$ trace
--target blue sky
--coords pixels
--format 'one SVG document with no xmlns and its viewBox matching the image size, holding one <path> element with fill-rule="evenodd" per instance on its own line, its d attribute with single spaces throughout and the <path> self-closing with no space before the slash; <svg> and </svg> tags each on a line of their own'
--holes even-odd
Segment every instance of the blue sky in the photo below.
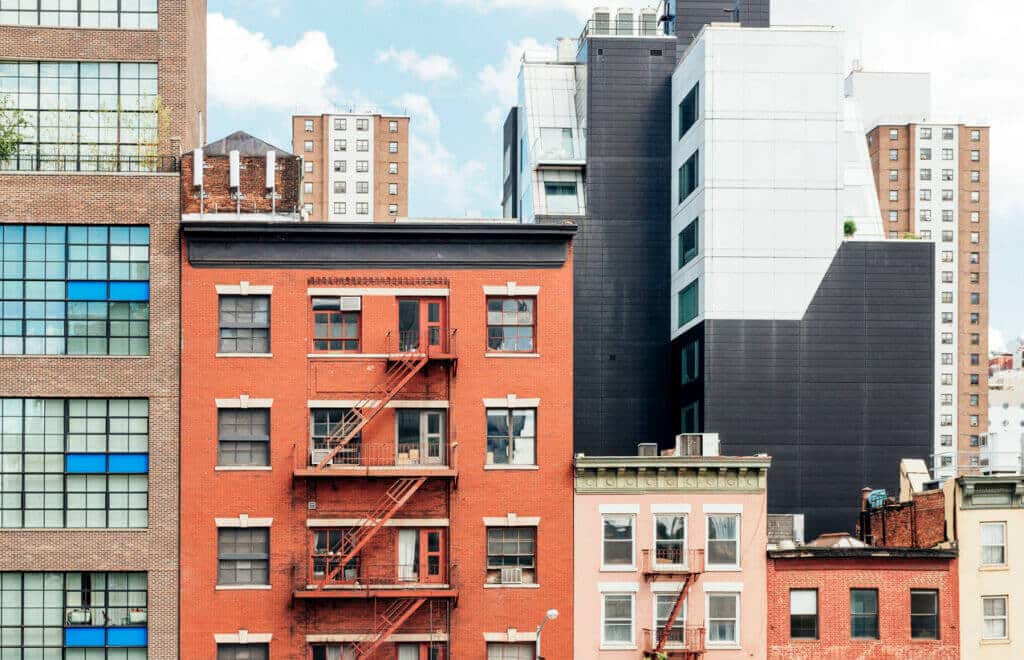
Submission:
<svg viewBox="0 0 1024 660">
<path fill-rule="evenodd" d="M 500 141 L 498 125 L 515 99 L 515 74 L 522 49 L 552 48 L 557 37 L 577 35 L 591 6 L 652 5 L 651 0 L 306 0 L 209 0 L 209 81 L 208 138 L 215 139 L 240 128 L 289 149 L 291 114 L 373 106 L 384 111 L 411 114 L 410 215 L 422 217 L 493 216 L 499 213 Z M 987 0 L 999 8 L 1000 22 L 959 0 L 928 0 L 928 12 L 921 12 L 922 0 L 772 0 L 772 17 L 775 24 L 832 24 L 846 28 L 848 59 L 860 59 L 869 70 L 930 71 L 933 76 L 933 101 L 938 115 L 992 125 L 991 274 L 991 338 L 994 348 L 1024 334 L 1024 308 L 1019 291 L 1024 280 L 1024 192 L 1024 163 L 1015 146 L 1024 143 L 1024 96 L 1018 84 L 1024 77 L 1024 42 L 1015 31 L 1024 20 L 1024 4 L 1013 0 Z"/>
</svg>

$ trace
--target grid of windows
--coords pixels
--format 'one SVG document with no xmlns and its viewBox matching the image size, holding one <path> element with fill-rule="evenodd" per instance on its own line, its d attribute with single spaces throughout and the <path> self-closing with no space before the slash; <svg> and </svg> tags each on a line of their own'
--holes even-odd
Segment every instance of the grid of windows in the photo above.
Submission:
<svg viewBox="0 0 1024 660">
<path fill-rule="evenodd" d="M 269 466 L 269 409 L 218 409 L 218 465 L 227 466 Z"/>
<path fill-rule="evenodd" d="M 11 159 L 0 164 L 0 169 L 40 170 L 123 171 L 151 171 L 156 169 L 159 113 L 156 63 L 0 61 L 0 97 L 9 97 L 28 123 L 18 153 Z"/>
<path fill-rule="evenodd" d="M 269 528 L 218 528 L 218 585 L 269 585 Z"/>
<path fill-rule="evenodd" d="M 536 583 L 536 527 L 495 527 L 487 529 L 487 583 L 499 583 L 531 584 Z"/>
<path fill-rule="evenodd" d="M 157 0 L 0 0 L 0 24 L 7 25 L 60 27 L 79 27 L 113 29 L 156 29 L 158 25 Z"/>
<path fill-rule="evenodd" d="M 270 353 L 269 329 L 270 323 L 270 296 L 261 296 L 221 295 L 219 302 L 219 353 Z"/>
<path fill-rule="evenodd" d="M 148 522 L 148 402 L 143 399 L 31 399 L 9 398 L 0 400 L 0 526 L 7 528 L 107 528 L 146 527 Z"/>
<path fill-rule="evenodd" d="M 3 354 L 149 355 L 149 228 L 144 226 L 126 226 L 2 225 L 0 229 L 0 315 Z"/>
<path fill-rule="evenodd" d="M 505 352 L 531 352 L 535 350 L 535 332 L 536 318 L 534 312 L 535 298 L 487 298 L 488 349 Z"/>
</svg>

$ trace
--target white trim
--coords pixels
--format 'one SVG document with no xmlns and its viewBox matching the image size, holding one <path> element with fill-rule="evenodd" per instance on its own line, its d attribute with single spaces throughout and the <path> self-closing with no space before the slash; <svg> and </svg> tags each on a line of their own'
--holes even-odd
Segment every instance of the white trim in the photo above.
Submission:
<svg viewBox="0 0 1024 660">
<path fill-rule="evenodd" d="M 533 465 L 503 464 L 485 464 L 483 467 L 484 470 L 511 471 L 526 471 L 539 470 L 539 465 Z"/>
<path fill-rule="evenodd" d="M 448 527 L 450 523 L 448 518 L 393 518 L 384 523 L 383 527 Z M 365 524 L 368 519 L 358 518 L 311 518 L 306 521 L 306 527 L 353 527 Z"/>
<path fill-rule="evenodd" d="M 228 285 L 216 284 L 215 288 L 218 295 L 271 295 L 273 291 L 273 285 L 252 285 L 247 281 L 242 281 L 237 285 Z"/>
<path fill-rule="evenodd" d="M 740 582 L 709 582 L 702 579 L 701 583 L 701 587 L 704 592 L 717 592 L 740 593 L 743 591 L 744 584 Z"/>
<path fill-rule="evenodd" d="M 708 583 L 704 583 L 703 587 L 705 596 L 705 650 L 726 649 L 736 649 L 741 648 L 742 633 L 741 628 L 741 609 L 742 605 L 739 592 L 722 590 L 716 591 L 708 591 Z M 707 613 L 710 613 L 710 598 L 713 593 L 731 593 L 735 598 L 736 605 L 735 630 L 735 641 L 731 642 L 710 642 L 710 621 Z"/>
<path fill-rule="evenodd" d="M 637 593 L 640 589 L 640 584 L 637 582 L 598 582 L 597 585 L 599 593 Z"/>
<path fill-rule="evenodd" d="M 601 511 L 601 527 L 600 531 L 601 541 L 601 557 L 600 572 L 635 572 L 637 569 L 637 545 L 638 505 L 601 505 L 615 507 L 617 510 L 611 512 Z M 618 516 L 625 515 L 631 517 L 632 521 L 631 528 L 631 560 L 629 565 L 610 565 L 605 563 L 605 540 L 603 535 L 604 529 L 604 518 L 610 515 L 614 515 Z M 624 507 L 632 507 L 637 506 L 636 511 L 632 510 L 621 511 L 617 508 Z"/>
<path fill-rule="evenodd" d="M 503 352 L 487 352 L 483 355 L 487 358 L 540 358 L 540 353 L 525 353 Z"/>
<path fill-rule="evenodd" d="M 502 398 L 484 398 L 483 403 L 485 408 L 537 408 L 540 404 L 540 398 L 520 398 L 514 394 L 509 394 Z"/>
<path fill-rule="evenodd" d="M 665 504 L 653 504 L 650 506 L 652 514 L 691 514 L 691 505 L 688 503 L 667 503 Z"/>
<path fill-rule="evenodd" d="M 640 510 L 640 506 L 637 504 L 599 504 L 599 513 L 604 514 L 639 514 Z"/>
<path fill-rule="evenodd" d="M 722 504 L 709 503 L 703 505 L 703 513 L 720 514 L 743 514 L 743 504 L 732 504 L 728 503 Z"/>
<path fill-rule="evenodd" d="M 343 288 L 329 287 L 316 287 L 307 289 L 307 296 L 314 296 L 437 296 L 446 297 L 450 295 L 450 288 L 427 288 L 379 287 L 347 287 Z"/>
<path fill-rule="evenodd" d="M 251 398 L 247 395 L 243 394 L 236 398 L 216 398 L 215 403 L 217 408 L 238 408 L 242 409 L 253 408 L 271 408 L 273 403 L 273 398 Z"/>
<path fill-rule="evenodd" d="M 397 399 L 389 402 L 384 408 L 418 409 L 448 409 L 450 404 L 448 400 L 398 400 Z"/>
<path fill-rule="evenodd" d="M 214 636 L 216 644 L 233 644 L 264 643 L 270 643 L 273 637 L 273 633 L 251 633 L 243 628 L 234 633 L 215 633 Z"/>
<path fill-rule="evenodd" d="M 510 628 L 505 632 L 501 633 L 493 632 L 482 632 L 485 642 L 503 643 L 530 642 L 536 641 L 536 632 L 521 632 L 514 628 Z"/>
<path fill-rule="evenodd" d="M 601 649 L 614 650 L 622 650 L 635 649 L 637 645 L 637 637 L 636 630 L 637 620 L 636 613 L 637 609 L 636 598 L 636 592 L 640 589 L 638 584 L 625 583 L 619 584 L 624 589 L 611 589 L 607 590 L 601 589 L 602 585 L 609 586 L 617 583 L 599 583 L 600 597 L 600 633 L 599 637 Z M 630 640 L 626 642 L 614 641 L 610 642 L 605 640 L 605 598 L 609 595 L 628 595 L 630 599 Z"/>
<path fill-rule="evenodd" d="M 215 586 L 215 590 L 233 591 L 256 590 L 270 590 L 272 585 L 221 585 L 219 584 Z"/>
<path fill-rule="evenodd" d="M 681 582 L 665 582 L 655 581 L 650 584 L 650 590 L 654 593 L 671 593 L 678 594 L 685 584 Z"/>
<path fill-rule="evenodd" d="M 483 523 L 486 527 L 512 527 L 531 526 L 536 527 L 540 525 L 541 517 L 521 517 L 514 513 L 509 513 L 503 517 L 482 517 Z"/>
<path fill-rule="evenodd" d="M 309 643 L 352 642 L 366 642 L 375 640 L 378 635 L 370 634 L 353 634 L 319 634 L 305 635 L 305 641 Z M 435 633 L 395 633 L 388 637 L 389 642 L 415 642 L 448 641 L 448 633 L 437 632 Z"/>
<path fill-rule="evenodd" d="M 653 596 L 651 600 L 652 631 L 657 631 L 658 617 L 657 601 L 659 595 L 671 595 L 674 599 L 678 597 L 678 593 L 682 588 L 682 583 L 673 583 L 679 586 L 675 591 L 670 594 L 666 594 L 666 589 L 656 590 L 653 588 L 658 585 L 673 584 L 671 583 L 661 583 L 655 582 L 651 584 Z M 665 647 L 669 649 L 676 648 L 685 648 L 685 639 L 686 625 L 688 621 L 688 606 L 689 594 L 687 594 L 682 603 L 681 617 L 676 617 L 682 619 L 682 626 L 684 637 L 683 645 L 677 642 L 667 642 Z M 679 625 L 673 621 L 673 629 L 678 629 Z"/>
<path fill-rule="evenodd" d="M 705 506 L 705 564 L 704 568 L 705 572 L 722 571 L 737 571 L 741 570 L 742 557 L 742 517 L 741 513 L 731 512 L 708 512 Z M 736 564 L 715 564 L 710 561 L 709 557 L 708 548 L 710 548 L 710 525 L 707 518 L 712 515 L 731 515 L 737 518 L 735 543 L 736 547 Z"/>
<path fill-rule="evenodd" d="M 249 466 L 245 465 L 231 466 L 221 466 L 219 465 L 214 467 L 214 471 L 231 472 L 267 471 L 272 471 L 272 466 Z"/>
<path fill-rule="evenodd" d="M 270 353 L 223 353 L 217 352 L 214 357 L 223 358 L 272 358 L 274 354 Z"/>
<path fill-rule="evenodd" d="M 482 586 L 486 589 L 536 589 L 541 587 L 538 583 L 516 584 L 486 583 Z"/>
<path fill-rule="evenodd" d="M 537 296 L 540 291 L 540 286 L 526 285 L 518 285 L 515 281 L 510 281 L 503 285 L 483 285 L 483 291 L 485 295 L 492 296 Z"/>
<path fill-rule="evenodd" d="M 246 514 L 241 514 L 237 517 L 233 518 L 214 518 L 216 527 L 221 528 L 228 528 L 271 527 L 273 522 L 273 518 L 253 518 Z"/>
</svg>

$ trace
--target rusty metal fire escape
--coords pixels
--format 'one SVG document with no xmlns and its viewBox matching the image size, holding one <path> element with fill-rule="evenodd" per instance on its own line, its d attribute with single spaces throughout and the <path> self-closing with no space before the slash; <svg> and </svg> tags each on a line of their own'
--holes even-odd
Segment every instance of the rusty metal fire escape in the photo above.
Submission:
<svg viewBox="0 0 1024 660">
<path fill-rule="evenodd" d="M 682 611 L 689 591 L 703 571 L 703 550 L 694 550 L 670 553 L 670 557 L 663 556 L 660 552 L 652 559 L 652 550 L 643 550 L 643 572 L 647 580 L 653 582 L 661 578 L 682 579 L 682 585 L 671 610 L 662 628 L 650 636 L 649 650 L 644 653 L 647 658 L 669 657 L 687 660 L 695 660 L 702 657 L 704 649 L 703 644 L 704 629 L 700 626 L 685 625 L 683 641 L 684 648 L 675 648 L 667 647 L 673 636 L 677 618 Z"/>
<path fill-rule="evenodd" d="M 353 649 L 356 658 L 364 658 L 369 656 L 393 634 L 427 601 L 426 597 L 413 600 L 394 600 L 378 617 L 371 639 L 363 642 L 356 643 Z"/>
</svg>

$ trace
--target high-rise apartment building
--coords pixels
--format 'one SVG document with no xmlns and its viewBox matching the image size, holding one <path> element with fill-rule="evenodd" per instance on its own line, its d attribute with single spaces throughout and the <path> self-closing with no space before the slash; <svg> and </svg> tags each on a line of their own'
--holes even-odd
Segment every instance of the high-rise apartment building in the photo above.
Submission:
<svg viewBox="0 0 1024 660">
<path fill-rule="evenodd" d="M 313 221 L 361 221 L 392 222 L 398 218 L 408 216 L 409 117 L 359 113 L 294 116 L 292 120 L 293 152 L 304 157 L 303 199 L 304 213 Z"/>
<path fill-rule="evenodd" d="M 142 0 L 132 3 L 4 2 L 0 2 L 0 97 L 27 122 L 17 154 L 0 164 L 0 455 L 0 587 L 3 654 L 18 658 L 173 658 L 178 656 L 179 198 L 178 155 L 197 145 L 205 99 L 206 3 L 201 0 Z"/>
<path fill-rule="evenodd" d="M 928 74 L 885 74 L 856 70 L 847 78 L 847 90 L 872 116 L 866 117 L 867 139 L 883 223 L 888 238 L 915 238 L 934 245 L 936 269 L 935 310 L 935 438 L 932 465 L 935 478 L 947 478 L 962 473 L 976 473 L 981 469 L 980 452 L 985 445 L 988 426 L 988 357 L 989 185 L 989 127 L 931 117 Z"/>
</svg>

